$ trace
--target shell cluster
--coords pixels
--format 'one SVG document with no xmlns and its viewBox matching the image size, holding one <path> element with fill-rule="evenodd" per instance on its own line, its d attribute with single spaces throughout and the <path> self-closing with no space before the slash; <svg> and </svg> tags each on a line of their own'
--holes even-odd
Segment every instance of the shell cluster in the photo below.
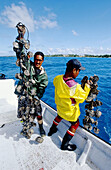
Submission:
<svg viewBox="0 0 111 170">
<path fill-rule="evenodd" d="M 100 110 L 97 108 L 103 104 L 103 103 L 97 99 L 97 94 L 98 96 L 99 90 L 96 88 L 98 88 L 98 84 L 97 83 L 99 79 L 100 78 L 96 75 L 93 76 L 92 75 L 89 79 L 89 80 L 88 79 L 88 77 L 86 76 L 82 79 L 81 84 L 82 82 L 81 87 L 84 88 L 85 83 L 88 81 L 89 81 L 91 89 L 89 94 L 85 102 L 88 103 L 85 106 L 86 111 L 85 109 L 86 114 L 84 120 L 83 118 L 83 122 L 84 128 L 85 128 L 90 131 L 92 131 L 93 129 L 94 133 L 98 134 L 100 130 L 99 131 L 98 124 L 98 117 L 99 119 L 102 114 Z"/>
<path fill-rule="evenodd" d="M 17 27 L 18 35 L 16 38 L 15 42 L 13 44 L 13 49 L 16 53 L 17 60 L 16 63 L 17 66 L 20 67 L 20 73 L 16 73 L 15 76 L 15 78 L 19 79 L 18 83 L 15 89 L 15 94 L 17 94 L 18 98 L 18 113 L 17 117 L 20 118 L 23 126 L 23 128 L 21 132 L 21 134 L 28 138 L 30 138 L 32 134 L 34 131 L 32 127 L 37 125 L 34 123 L 36 108 L 39 103 L 40 105 L 40 102 L 38 98 L 36 96 L 36 91 L 33 87 L 32 90 L 31 87 L 35 84 L 35 79 L 34 81 L 30 72 L 30 57 L 34 56 L 33 55 L 33 53 L 29 51 L 29 52 L 26 51 L 30 48 L 30 43 L 28 39 L 26 40 L 25 41 L 24 35 L 26 32 L 26 27 L 22 23 L 18 23 L 16 27 Z M 31 90 L 30 92 L 29 94 L 29 90 L 30 88 Z"/>
</svg>

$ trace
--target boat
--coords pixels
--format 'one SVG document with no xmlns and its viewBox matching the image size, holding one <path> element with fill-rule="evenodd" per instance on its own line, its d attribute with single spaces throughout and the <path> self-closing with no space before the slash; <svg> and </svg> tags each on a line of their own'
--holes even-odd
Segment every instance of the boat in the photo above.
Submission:
<svg viewBox="0 0 111 170">
<path fill-rule="evenodd" d="M 36 143 L 35 139 L 39 134 L 38 127 L 38 123 L 34 129 L 34 133 L 29 140 L 23 136 L 19 134 L 22 128 L 22 124 L 17 117 L 17 97 L 14 93 L 15 85 L 15 80 L 11 79 L 4 79 L 0 81 L 0 169 L 3 170 L 62 170 L 92 170 L 90 169 L 97 170 L 106 170 L 110 169 L 111 165 L 111 146 L 106 142 L 92 133 L 85 129 L 81 126 L 79 126 L 74 136 L 70 142 L 76 144 L 77 148 L 75 151 L 62 151 L 60 148 L 61 142 L 64 135 L 69 127 L 69 122 L 62 120 L 58 127 L 58 131 L 50 137 L 46 135 L 43 139 L 44 139 L 42 143 Z M 47 134 L 54 118 L 58 112 L 41 100 L 43 114 L 44 126 L 46 133 Z"/>
</svg>

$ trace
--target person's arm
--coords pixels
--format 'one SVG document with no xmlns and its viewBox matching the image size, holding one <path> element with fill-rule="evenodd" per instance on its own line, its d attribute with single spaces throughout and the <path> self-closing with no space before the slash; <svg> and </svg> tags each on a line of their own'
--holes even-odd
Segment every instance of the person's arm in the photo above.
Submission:
<svg viewBox="0 0 111 170">
<path fill-rule="evenodd" d="M 37 95 L 39 98 L 43 98 L 42 97 L 45 91 L 46 86 L 47 88 L 48 82 L 48 78 L 46 74 L 45 73 L 43 77 L 43 74 L 40 82 L 37 86 Z"/>
<path fill-rule="evenodd" d="M 78 84 L 75 92 L 74 98 L 77 104 L 78 103 L 83 103 L 88 96 L 88 95 L 90 91 L 90 86 L 86 83 L 85 82 L 84 91 L 82 88 L 80 84 Z"/>
</svg>

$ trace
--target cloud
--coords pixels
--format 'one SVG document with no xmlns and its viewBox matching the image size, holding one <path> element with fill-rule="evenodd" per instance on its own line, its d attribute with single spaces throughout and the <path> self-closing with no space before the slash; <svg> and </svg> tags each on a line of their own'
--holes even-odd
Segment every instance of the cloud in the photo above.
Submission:
<svg viewBox="0 0 111 170">
<path fill-rule="evenodd" d="M 46 52 L 46 54 L 53 54 L 51 55 L 57 54 L 61 54 L 65 55 L 70 54 L 85 55 L 85 54 L 94 55 L 102 55 L 109 54 L 110 56 L 111 52 L 111 48 L 107 48 L 105 49 L 101 47 L 97 48 L 85 47 L 83 48 L 54 48 L 56 49 L 52 48 L 48 48 Z"/>
<path fill-rule="evenodd" d="M 72 30 L 72 32 L 74 36 L 78 36 L 79 34 L 74 30 Z"/>
<path fill-rule="evenodd" d="M 38 47 L 38 50 L 45 52 L 43 53 L 47 55 L 61 54 L 65 55 L 70 54 L 75 54 L 83 56 L 86 54 L 89 55 L 106 55 L 104 54 L 110 55 L 111 53 L 111 48 L 106 48 L 106 49 L 102 47 L 96 48 L 87 47 L 81 48 L 45 48 L 45 46 L 40 45 L 42 46 Z M 13 55 L 11 56 L 15 55 L 14 51 L 9 50 L 7 46 L 7 48 L 8 50 L 0 51 L 0 56 L 9 56 Z M 35 52 L 36 51 L 36 47 L 34 47 L 30 50 L 33 52 Z"/>
<path fill-rule="evenodd" d="M 39 16 L 38 21 L 36 24 L 37 28 L 39 28 L 39 27 L 44 29 L 47 28 L 54 28 L 58 26 L 58 24 L 56 20 L 56 16 L 57 17 L 55 13 L 51 12 L 51 9 L 50 9 L 46 7 L 44 7 L 45 11 L 47 12 L 45 16 Z"/>
<path fill-rule="evenodd" d="M 27 26 L 31 33 L 32 32 L 34 31 L 35 24 L 36 22 L 33 17 L 31 9 L 27 9 L 27 8 L 23 2 L 22 2 L 20 3 L 18 4 L 20 5 L 11 4 L 11 6 L 5 6 L 5 10 L 3 11 L 1 15 L 0 22 L 3 24 L 7 24 L 9 27 L 14 28 L 18 22 L 21 22 Z"/>
<path fill-rule="evenodd" d="M 38 29 L 38 27 L 40 27 L 44 29 L 47 28 L 52 28 L 57 27 L 58 23 L 57 25 L 57 21 L 54 21 L 49 18 L 42 16 L 43 17 L 39 17 L 39 19 L 36 25 Z"/>
<path fill-rule="evenodd" d="M 51 12 L 48 14 L 48 18 L 51 20 L 57 19 L 55 18 L 57 17 L 55 13 Z"/>
<path fill-rule="evenodd" d="M 49 7 L 48 9 L 45 5 L 44 10 L 50 12 L 51 10 Z"/>
<path fill-rule="evenodd" d="M 34 18 L 33 13 L 31 8 L 28 9 L 24 3 L 22 2 L 20 2 L 19 5 L 11 4 L 11 6 L 5 6 L 5 8 L 3 12 L 1 14 L 0 19 L 0 23 L 5 24 L 7 24 L 8 27 L 15 28 L 16 24 L 19 22 L 21 22 L 26 25 L 30 32 L 32 32 L 36 29 L 43 28 L 43 29 L 48 28 L 52 28 L 57 27 L 56 14 L 50 11 L 52 10 L 46 7 L 44 7 L 44 10 L 48 13 L 47 16 L 39 16 L 36 21 Z"/>
</svg>

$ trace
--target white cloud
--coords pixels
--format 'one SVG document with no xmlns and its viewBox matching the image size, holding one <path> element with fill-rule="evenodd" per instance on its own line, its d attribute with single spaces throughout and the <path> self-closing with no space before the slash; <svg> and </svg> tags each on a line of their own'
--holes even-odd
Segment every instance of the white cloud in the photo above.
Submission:
<svg viewBox="0 0 111 170">
<path fill-rule="evenodd" d="M 107 48 L 105 49 L 101 47 L 97 48 L 86 47 L 82 48 L 70 48 L 72 49 L 68 48 L 54 48 L 56 49 L 52 48 L 47 49 L 46 54 L 53 54 L 51 55 L 58 54 L 67 54 L 65 55 L 70 54 L 85 55 L 85 54 L 94 55 L 102 55 L 109 54 L 110 56 L 111 52 L 111 48 Z"/>
<path fill-rule="evenodd" d="M 79 34 L 74 30 L 72 30 L 72 32 L 74 36 L 78 36 Z"/>
<path fill-rule="evenodd" d="M 43 46 L 42 46 L 37 49 L 44 52 L 44 54 L 52 55 L 57 54 L 64 54 L 62 55 L 73 54 L 82 55 L 82 56 L 86 54 L 93 55 L 103 55 L 107 54 L 110 55 L 111 53 L 111 48 L 105 48 L 107 49 L 103 48 L 99 47 L 99 48 L 83 47 L 85 48 L 48 48 L 48 47 L 46 48 Z M 15 53 L 14 52 L 10 50 L 11 51 L 7 50 L 3 50 L 5 51 L 0 51 L 0 56 L 8 56 L 15 55 Z M 37 50 L 36 46 L 35 48 L 34 46 L 31 50 L 33 53 Z"/>
<path fill-rule="evenodd" d="M 50 12 L 51 10 L 49 7 L 48 9 L 45 5 L 44 10 Z"/>
<path fill-rule="evenodd" d="M 46 17 L 42 16 L 43 17 L 40 17 L 38 22 L 37 23 L 37 27 L 40 27 L 44 29 L 47 28 L 52 28 L 57 27 L 58 23 L 57 25 L 57 21 L 53 21 L 50 19 Z"/>
<path fill-rule="evenodd" d="M 30 32 L 32 32 L 36 29 L 34 28 L 38 29 L 39 27 L 44 28 L 52 28 L 57 27 L 56 14 L 52 13 L 49 8 L 45 7 L 44 8 L 45 11 L 48 12 L 47 16 L 39 16 L 37 20 L 35 20 L 33 14 L 32 9 L 29 8 L 29 10 L 23 2 L 20 2 L 19 5 L 11 4 L 11 6 L 5 6 L 5 8 L 3 12 L 1 14 L 0 19 L 0 23 L 5 24 L 7 24 L 9 27 L 14 28 L 15 28 L 16 24 L 19 22 L 21 22 L 26 25 Z"/>
<path fill-rule="evenodd" d="M 40 27 L 44 29 L 47 28 L 54 28 L 58 26 L 58 24 L 56 20 L 56 16 L 57 17 L 55 13 L 51 12 L 51 9 L 50 9 L 46 7 L 44 7 L 45 11 L 47 11 L 46 15 L 44 16 L 39 16 L 38 21 L 36 24 L 37 28 Z"/>
<path fill-rule="evenodd" d="M 3 24 L 7 24 L 9 27 L 14 28 L 18 22 L 21 22 L 27 26 L 30 32 L 33 32 L 34 30 L 34 26 L 36 21 L 33 19 L 33 15 L 32 14 L 31 9 L 27 9 L 24 3 L 20 2 L 22 3 L 18 3 L 21 5 L 16 6 L 18 5 L 12 4 L 10 8 L 10 6 L 5 6 L 5 10 L 2 13 L 1 17 L 1 21 Z"/>
<path fill-rule="evenodd" d="M 48 14 L 48 18 L 51 20 L 57 19 L 55 18 L 57 17 L 55 13 L 52 12 Z"/>
</svg>

